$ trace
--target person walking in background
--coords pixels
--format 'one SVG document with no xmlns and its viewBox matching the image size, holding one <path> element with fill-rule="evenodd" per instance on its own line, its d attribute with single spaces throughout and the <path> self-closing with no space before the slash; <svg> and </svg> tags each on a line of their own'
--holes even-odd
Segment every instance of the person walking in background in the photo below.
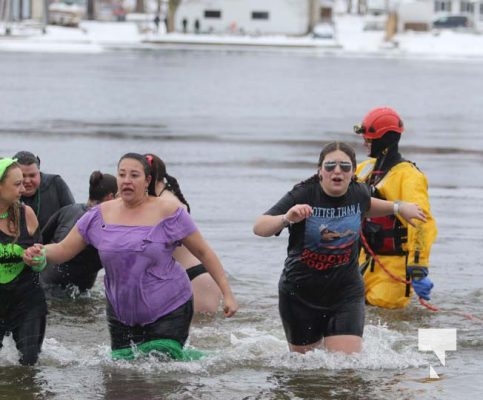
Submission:
<svg viewBox="0 0 483 400">
<path fill-rule="evenodd" d="M 399 115 L 394 109 L 387 107 L 377 107 L 367 112 L 360 125 L 355 125 L 355 132 L 362 135 L 370 158 L 359 165 L 356 172 L 359 181 L 369 184 L 373 196 L 390 201 L 415 202 L 422 208 L 426 217 L 426 223 L 422 224 L 409 225 L 397 215 L 366 219 L 363 225 L 363 244 L 360 257 L 360 262 L 365 284 L 366 300 L 369 304 L 385 308 L 403 308 L 409 304 L 413 287 L 419 299 L 430 300 L 430 294 L 433 284 L 428 275 L 429 259 L 431 247 L 437 236 L 437 227 L 430 209 L 427 178 L 421 170 L 412 162 L 404 159 L 399 152 L 399 142 L 405 127 Z"/>
<path fill-rule="evenodd" d="M 222 297 L 222 293 L 213 278 L 208 272 L 202 263 L 187 250 L 185 246 L 179 246 L 174 252 L 174 257 L 185 269 L 191 282 L 194 300 L 194 313 L 200 313 L 215 314 L 219 307 Z M 144 155 L 151 167 L 152 173 L 156 178 L 156 185 L 155 190 L 157 195 L 161 198 L 170 198 L 174 197 L 184 204 L 189 213 L 191 208 L 182 193 L 177 180 L 167 172 L 165 163 L 157 156 L 150 153 Z"/>
<path fill-rule="evenodd" d="M 296 185 L 263 215 L 258 217 L 254 226 L 254 234 L 265 237 L 279 234 L 285 228 L 289 228 L 288 253 L 279 283 L 279 310 L 290 351 L 303 353 L 321 347 L 331 351 L 352 353 L 361 351 L 365 311 L 363 282 L 358 267 L 359 243 L 360 228 L 364 217 L 398 214 L 409 221 L 414 218 L 424 221 L 424 213 L 415 203 L 397 203 L 371 198 L 368 186 L 353 180 L 356 166 L 356 157 L 353 148 L 342 142 L 331 142 L 324 146 L 319 157 L 317 173 L 308 179 Z"/>
<path fill-rule="evenodd" d="M 39 270 L 45 266 L 42 262 L 35 271 L 24 263 L 22 259 L 24 249 L 32 245 L 40 240 L 37 219 L 32 209 L 28 206 L 21 204 L 20 199 L 24 191 L 22 171 L 15 159 L 3 158 L 0 161 L 0 349 L 6 334 L 11 333 L 20 354 L 19 362 L 23 365 L 34 365 L 38 360 L 44 338 L 46 323 L 47 306 L 44 293 L 39 283 Z"/>
<path fill-rule="evenodd" d="M 20 151 L 12 157 L 16 159 L 23 173 L 23 182 L 24 190 L 21 200 L 33 209 L 39 222 L 40 230 L 44 227 L 50 217 L 59 209 L 64 206 L 75 203 L 75 201 L 71 191 L 68 186 L 60 175 L 40 172 L 40 159 L 32 153 L 28 151 Z"/>
<path fill-rule="evenodd" d="M 156 14 L 153 20 L 155 27 L 155 32 L 158 33 L 159 31 L 159 27 L 161 19 L 159 14 Z"/>
<path fill-rule="evenodd" d="M 172 256 L 177 246 L 182 244 L 202 262 L 218 284 L 224 296 L 224 313 L 227 318 L 233 316 L 238 308 L 220 260 L 202 236 L 191 217 L 180 201 L 174 198 L 159 198 L 155 190 L 156 180 L 145 157 L 136 153 L 126 153 L 118 162 L 117 180 L 119 191 L 115 200 L 105 202 L 93 207 L 82 216 L 71 231 L 60 243 L 32 246 L 24 252 L 24 261 L 30 265 L 38 265 L 40 261 L 33 259 L 44 257 L 48 263 L 59 264 L 71 259 L 89 244 L 97 248 L 105 271 L 104 283 L 107 302 L 106 311 L 114 358 L 131 358 L 133 354 L 132 346 L 136 345 L 140 351 L 149 353 L 154 350 L 167 352 L 173 357 L 183 357 L 182 349 L 188 337 L 193 313 L 193 299 L 191 285 L 185 270 Z"/>
<path fill-rule="evenodd" d="M 61 292 L 73 296 L 79 292 L 84 292 L 93 287 L 102 264 L 97 251 L 93 246 L 89 245 L 72 259 L 60 264 L 49 265 L 41 272 L 41 282 L 45 289 L 54 292 L 57 287 Z M 89 197 L 87 203 L 76 203 L 65 206 L 53 214 L 42 230 L 43 243 L 57 243 L 65 238 L 80 217 L 92 207 L 106 201 L 114 199 L 117 192 L 117 179 L 112 175 L 103 173 L 99 171 L 92 171 L 89 180 Z"/>
</svg>

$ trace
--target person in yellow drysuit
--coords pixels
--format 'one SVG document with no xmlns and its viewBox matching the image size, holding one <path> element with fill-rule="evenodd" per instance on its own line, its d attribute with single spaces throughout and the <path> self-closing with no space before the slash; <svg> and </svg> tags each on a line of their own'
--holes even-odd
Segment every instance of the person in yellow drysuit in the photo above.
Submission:
<svg viewBox="0 0 483 400">
<path fill-rule="evenodd" d="M 363 228 L 363 240 L 359 261 L 364 279 L 366 303 L 383 308 L 405 308 L 409 303 L 414 290 L 419 298 L 430 301 L 430 294 L 433 284 L 428 275 L 429 259 L 431 247 L 437 235 L 436 223 L 431 213 L 428 191 L 428 182 L 424 173 L 412 162 L 404 159 L 399 152 L 399 141 L 404 130 L 403 122 L 395 110 L 388 107 L 378 107 L 368 112 L 360 125 L 354 127 L 355 133 L 362 134 L 370 158 L 359 164 L 356 170 L 357 181 L 368 183 L 371 188 L 372 196 L 391 201 L 415 202 L 423 209 L 427 219 L 425 223 L 418 222 L 416 227 L 407 224 L 403 219 L 393 215 L 385 217 L 366 219 Z"/>
</svg>

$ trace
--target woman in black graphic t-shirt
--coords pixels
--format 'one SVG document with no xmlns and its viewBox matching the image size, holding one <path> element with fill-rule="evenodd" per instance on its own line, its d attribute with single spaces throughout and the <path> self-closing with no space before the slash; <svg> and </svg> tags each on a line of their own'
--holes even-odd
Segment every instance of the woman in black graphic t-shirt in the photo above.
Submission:
<svg viewBox="0 0 483 400">
<path fill-rule="evenodd" d="M 279 283 L 279 310 L 290 351 L 303 353 L 321 347 L 332 351 L 357 352 L 361 351 L 364 322 L 364 291 L 362 279 L 358 269 L 359 233 L 363 217 L 387 215 L 397 213 L 409 221 L 414 218 L 424 221 L 424 214 L 416 204 L 392 202 L 371 198 L 368 186 L 355 182 L 353 178 L 356 165 L 355 151 L 348 145 L 341 142 L 331 142 L 322 149 L 319 159 L 317 174 L 298 184 L 263 215 L 257 218 L 254 228 L 255 235 L 266 237 L 279 234 L 285 227 L 289 228 L 288 253 Z"/>
</svg>

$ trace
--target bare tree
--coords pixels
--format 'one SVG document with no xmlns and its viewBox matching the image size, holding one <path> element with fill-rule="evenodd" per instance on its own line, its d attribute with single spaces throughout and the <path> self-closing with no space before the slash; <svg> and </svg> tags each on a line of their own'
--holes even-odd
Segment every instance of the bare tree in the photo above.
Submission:
<svg viewBox="0 0 483 400">
<path fill-rule="evenodd" d="M 95 1 L 93 0 L 87 0 L 86 5 L 86 15 L 88 20 L 95 20 L 96 18 Z"/>
<path fill-rule="evenodd" d="M 167 27 L 167 31 L 172 33 L 175 29 L 175 19 L 176 11 L 179 6 L 181 2 L 181 0 L 169 0 L 168 6 Z"/>
<path fill-rule="evenodd" d="M 145 1 L 143 0 L 136 0 L 135 11 L 137 13 L 144 13 L 145 11 Z"/>
<path fill-rule="evenodd" d="M 319 1 L 317 0 L 309 0 L 309 20 L 308 33 L 312 32 L 313 29 L 316 24 L 319 20 L 320 19 L 319 10 Z"/>
</svg>

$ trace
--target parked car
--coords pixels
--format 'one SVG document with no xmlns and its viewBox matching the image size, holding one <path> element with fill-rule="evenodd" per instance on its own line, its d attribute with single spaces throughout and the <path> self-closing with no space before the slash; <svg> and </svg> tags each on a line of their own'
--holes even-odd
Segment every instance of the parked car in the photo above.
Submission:
<svg viewBox="0 0 483 400">
<path fill-rule="evenodd" d="M 444 16 L 437 19 L 433 22 L 433 28 L 441 29 L 442 28 L 467 28 L 471 27 L 471 22 L 468 16 L 449 15 L 451 16 Z"/>
<path fill-rule="evenodd" d="M 333 24 L 326 22 L 320 22 L 322 23 L 317 23 L 314 27 L 312 31 L 312 37 L 314 38 L 327 39 L 333 39 L 335 36 L 335 30 Z"/>
<path fill-rule="evenodd" d="M 85 8 L 78 5 L 74 3 L 60 2 L 56 2 L 50 4 L 48 8 L 49 12 L 48 15 L 50 24 L 71 27 L 78 27 L 84 14 Z"/>
</svg>

